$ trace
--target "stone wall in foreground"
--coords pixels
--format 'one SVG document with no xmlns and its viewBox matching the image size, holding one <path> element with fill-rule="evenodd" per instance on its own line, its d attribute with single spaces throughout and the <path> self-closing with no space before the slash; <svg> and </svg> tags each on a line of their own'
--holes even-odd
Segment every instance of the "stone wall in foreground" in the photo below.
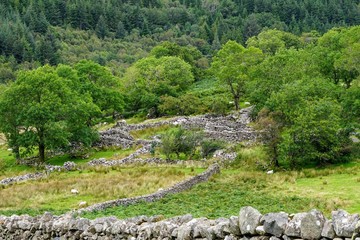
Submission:
<svg viewBox="0 0 360 240">
<path fill-rule="evenodd" d="M 351 215 L 342 210 L 332 211 L 332 220 L 327 220 L 320 211 L 312 210 L 308 212 L 289 215 L 283 212 L 277 213 L 270 213 L 263 215 L 257 210 L 251 207 L 242 207 L 238 216 L 234 216 L 212 220 L 205 218 L 194 218 L 190 215 L 185 215 L 164 220 L 161 216 L 148 217 L 142 216 L 125 220 L 120 220 L 114 217 L 99 218 L 94 220 L 76 217 L 70 214 L 59 216 L 54 216 L 49 213 L 36 217 L 31 217 L 26 215 L 6 217 L 0 215 L 0 239 L 124 239 L 133 240 L 140 239 L 179 239 L 183 240 L 196 239 L 207 239 L 276 240 L 306 239 L 313 240 L 319 239 L 354 240 L 360 240 L 359 233 L 360 223 L 358 214 Z"/>
</svg>

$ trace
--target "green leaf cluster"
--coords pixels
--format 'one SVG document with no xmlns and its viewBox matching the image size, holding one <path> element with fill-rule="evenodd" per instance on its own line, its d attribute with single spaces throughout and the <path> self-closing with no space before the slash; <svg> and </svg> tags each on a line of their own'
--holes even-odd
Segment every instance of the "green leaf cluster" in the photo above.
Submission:
<svg viewBox="0 0 360 240">
<path fill-rule="evenodd" d="M 46 65 L 35 70 L 19 72 L 16 81 L 11 83 L 0 95 L 0 129 L 6 136 L 9 145 L 13 150 L 17 158 L 34 152 L 36 146 L 39 154 L 39 162 L 44 162 L 46 150 L 65 150 L 77 144 L 89 146 L 97 139 L 98 135 L 92 128 L 97 118 L 101 117 L 108 111 L 122 110 L 123 102 L 121 94 L 117 89 L 117 82 L 108 70 L 90 61 L 82 61 L 73 68 L 65 65 L 54 67 Z"/>
</svg>

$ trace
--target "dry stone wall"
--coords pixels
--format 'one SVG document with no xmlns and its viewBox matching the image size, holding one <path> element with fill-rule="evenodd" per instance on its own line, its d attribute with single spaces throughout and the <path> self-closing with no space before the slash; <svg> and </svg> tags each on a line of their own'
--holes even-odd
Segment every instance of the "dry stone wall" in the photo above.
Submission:
<svg viewBox="0 0 360 240">
<path fill-rule="evenodd" d="M 121 220 L 114 217 L 107 217 L 91 220 L 68 214 L 60 216 L 54 216 L 48 213 L 35 217 L 25 215 L 8 217 L 0 216 L 0 239 L 97 239 L 101 240 L 110 239 L 144 240 L 159 239 L 177 239 L 181 240 L 202 239 L 215 240 L 215 239 L 238 240 L 290 240 L 294 239 L 317 240 L 323 239 L 346 240 L 360 240 L 359 230 L 360 226 L 359 214 L 352 215 L 343 210 L 332 211 L 332 220 L 326 219 L 322 213 L 316 210 L 312 210 L 304 213 L 290 214 L 282 212 L 278 213 L 268 213 L 263 215 L 257 210 L 251 207 L 243 207 L 237 216 L 232 216 L 228 218 L 209 219 L 205 218 L 193 218 L 190 214 L 166 219 L 161 216 L 155 216 L 151 217 L 141 216 L 125 220 Z"/>
<path fill-rule="evenodd" d="M 176 184 L 166 189 L 147 195 L 130 198 L 121 199 L 108 201 L 106 202 L 95 204 L 86 208 L 81 209 L 76 212 L 78 213 L 96 211 L 100 211 L 110 207 L 122 205 L 125 206 L 130 205 L 141 202 L 152 202 L 160 199 L 168 195 L 178 193 L 186 190 L 199 183 L 207 181 L 209 178 L 215 174 L 220 173 L 220 168 L 218 164 L 213 164 L 204 172 L 189 179 Z"/>
<path fill-rule="evenodd" d="M 252 107 L 241 109 L 238 113 L 225 116 L 203 115 L 188 117 L 178 117 L 166 120 L 150 123 L 132 124 L 128 124 L 124 121 L 120 121 L 112 128 L 108 130 L 100 132 L 100 141 L 96 144 L 99 146 L 121 146 L 125 148 L 130 147 L 137 142 L 131 137 L 129 132 L 135 130 L 141 130 L 149 128 L 153 128 L 165 125 L 181 126 L 187 129 L 202 129 L 207 136 L 208 137 L 214 139 L 220 139 L 231 142 L 254 141 L 256 138 L 256 131 L 247 125 L 250 123 L 250 115 Z"/>
<path fill-rule="evenodd" d="M 77 166 L 74 162 L 70 161 L 63 163 L 63 166 L 51 165 L 46 165 L 45 167 L 45 171 L 41 172 L 31 173 L 18 176 L 11 177 L 0 180 L 0 185 L 9 185 L 13 184 L 17 182 L 21 182 L 31 180 L 36 180 L 41 178 L 46 177 L 52 172 L 61 171 L 69 171 L 76 170 Z"/>
</svg>

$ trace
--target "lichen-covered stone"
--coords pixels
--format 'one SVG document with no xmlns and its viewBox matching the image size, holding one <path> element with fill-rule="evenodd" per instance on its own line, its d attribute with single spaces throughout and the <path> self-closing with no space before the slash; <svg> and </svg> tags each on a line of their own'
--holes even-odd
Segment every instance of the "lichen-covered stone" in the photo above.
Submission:
<svg viewBox="0 0 360 240">
<path fill-rule="evenodd" d="M 300 227 L 302 219 L 306 216 L 307 213 L 298 213 L 293 216 L 293 217 L 288 223 L 285 230 L 284 234 L 290 237 L 301 237 L 301 231 Z"/>
<path fill-rule="evenodd" d="M 303 219 L 302 218 L 300 226 L 301 232 L 301 238 L 305 239 L 312 240 L 320 239 L 322 231 L 325 221 L 326 220 L 324 216 L 320 211 L 316 210 L 311 210 L 311 211 L 307 213 Z"/>
<path fill-rule="evenodd" d="M 273 235 L 277 237 L 281 237 L 283 234 L 287 225 L 288 221 L 288 214 L 283 212 L 279 212 L 281 213 L 270 213 L 266 214 L 262 217 L 260 221 L 263 226 L 266 233 Z"/>
<path fill-rule="evenodd" d="M 247 235 L 248 234 L 252 235 L 256 234 L 256 229 L 260 224 L 260 220 L 262 216 L 260 212 L 256 209 L 252 207 L 248 206 L 246 207 L 241 208 L 239 215 L 239 223 L 240 231 L 243 235 Z"/>
<path fill-rule="evenodd" d="M 347 212 L 344 210 L 340 210 L 336 211 L 332 211 L 332 219 L 334 227 L 335 232 L 338 237 L 344 237 L 351 238 L 355 230 L 356 226 L 356 225 L 360 219 L 358 214 L 355 214 L 351 215 Z"/>
<path fill-rule="evenodd" d="M 321 235 L 321 236 L 326 238 L 331 239 L 335 238 L 336 234 L 334 230 L 334 228 L 333 224 L 331 220 L 326 220 L 328 221 L 325 221 Z"/>
</svg>

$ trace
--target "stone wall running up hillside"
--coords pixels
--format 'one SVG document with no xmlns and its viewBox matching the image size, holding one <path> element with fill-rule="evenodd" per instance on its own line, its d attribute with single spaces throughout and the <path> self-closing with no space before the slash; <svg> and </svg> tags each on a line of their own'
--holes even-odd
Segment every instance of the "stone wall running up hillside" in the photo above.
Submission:
<svg viewBox="0 0 360 240">
<path fill-rule="evenodd" d="M 143 216 L 125 220 L 120 220 L 114 217 L 108 217 L 91 220 L 83 218 L 76 218 L 71 215 L 53 216 L 49 212 L 37 217 L 31 217 L 26 215 L 6 217 L 0 215 L 0 239 L 115 239 L 143 240 L 152 239 L 171 239 L 188 240 L 193 239 L 260 240 L 281 240 L 301 239 L 316 240 L 321 239 L 352 240 L 360 240 L 359 233 L 360 223 L 358 214 L 351 215 L 342 210 L 332 211 L 332 220 L 327 220 L 320 211 L 315 210 L 290 215 L 284 212 L 262 214 L 257 210 L 251 207 L 242 207 L 238 216 L 213 220 L 205 218 L 194 218 L 190 215 L 186 215 L 163 220 L 162 216 L 147 217 Z"/>
</svg>

